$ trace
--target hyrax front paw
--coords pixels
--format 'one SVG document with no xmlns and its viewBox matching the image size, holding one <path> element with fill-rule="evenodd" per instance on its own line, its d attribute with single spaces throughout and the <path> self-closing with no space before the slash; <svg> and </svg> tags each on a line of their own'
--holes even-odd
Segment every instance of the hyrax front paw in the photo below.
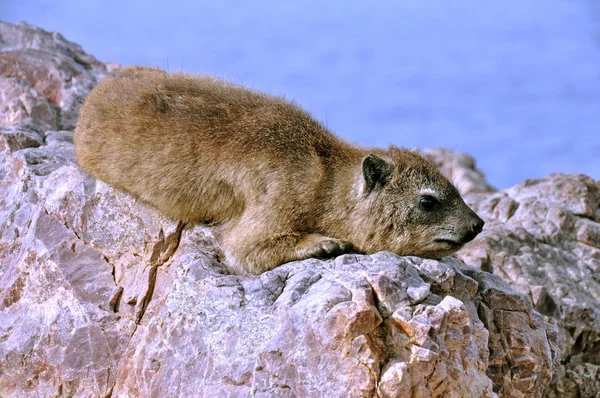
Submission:
<svg viewBox="0 0 600 398">
<path fill-rule="evenodd" d="M 316 238 L 312 237 L 311 238 L 305 239 L 297 250 L 297 254 L 301 258 L 319 257 L 324 258 L 332 257 L 353 251 L 353 246 L 350 242 L 333 238 L 323 237 Z"/>
</svg>

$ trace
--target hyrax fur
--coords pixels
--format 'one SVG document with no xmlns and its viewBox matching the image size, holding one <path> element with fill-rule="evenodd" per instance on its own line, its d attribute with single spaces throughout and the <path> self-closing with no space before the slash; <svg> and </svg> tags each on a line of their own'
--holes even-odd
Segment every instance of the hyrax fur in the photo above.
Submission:
<svg viewBox="0 0 600 398">
<path fill-rule="evenodd" d="M 97 178 L 131 194 L 154 207 L 172 219 L 216 225 L 227 264 L 240 274 L 258 274 L 286 262 L 313 257 L 328 257 L 351 251 L 370 253 L 386 250 L 400 254 L 436 258 L 452 254 L 481 231 L 484 223 L 464 202 L 455 188 L 432 164 L 417 153 L 392 146 L 387 150 L 357 147 L 341 140 L 296 105 L 285 100 L 206 76 L 166 72 L 156 68 L 130 67 L 119 71 L 102 81 L 91 93 L 82 107 L 74 138 L 78 163 Z"/>
</svg>

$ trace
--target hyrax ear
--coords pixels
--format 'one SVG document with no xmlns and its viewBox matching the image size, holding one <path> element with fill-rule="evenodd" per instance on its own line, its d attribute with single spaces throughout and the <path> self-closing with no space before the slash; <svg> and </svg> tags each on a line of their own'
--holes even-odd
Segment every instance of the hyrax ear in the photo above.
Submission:
<svg viewBox="0 0 600 398">
<path fill-rule="evenodd" d="M 364 158 L 362 165 L 363 175 L 365 180 L 365 184 L 367 192 L 370 192 L 376 189 L 383 187 L 387 182 L 391 173 L 391 165 L 383 159 L 373 154 L 370 154 Z"/>
</svg>

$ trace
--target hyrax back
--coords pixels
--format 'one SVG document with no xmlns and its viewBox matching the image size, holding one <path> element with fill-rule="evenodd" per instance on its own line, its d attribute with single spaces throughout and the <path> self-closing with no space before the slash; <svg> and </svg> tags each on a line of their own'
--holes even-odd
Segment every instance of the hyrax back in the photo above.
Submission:
<svg viewBox="0 0 600 398">
<path fill-rule="evenodd" d="M 387 150 L 352 146 L 336 137 L 299 107 L 287 101 L 209 77 L 182 73 L 168 73 L 156 68 L 134 67 L 121 70 L 102 81 L 91 93 L 82 107 L 74 138 L 78 163 L 96 177 L 139 198 L 173 219 L 216 224 L 227 263 L 240 273 L 259 273 L 289 261 L 315 256 L 330 256 L 354 250 L 366 253 L 388 250 L 401 254 L 436 258 L 453 253 L 482 229 L 483 221 L 467 207 L 456 190 L 432 164 L 414 152 L 391 147 Z"/>
</svg>

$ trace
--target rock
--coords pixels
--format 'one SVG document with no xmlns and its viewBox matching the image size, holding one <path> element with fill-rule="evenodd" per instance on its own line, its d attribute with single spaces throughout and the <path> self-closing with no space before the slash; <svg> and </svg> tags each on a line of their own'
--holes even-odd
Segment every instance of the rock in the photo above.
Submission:
<svg viewBox="0 0 600 398">
<path fill-rule="evenodd" d="M 498 192 L 489 186 L 469 156 L 439 149 L 424 152 L 467 194 L 466 199 L 486 220 L 484 233 L 453 257 L 438 261 L 380 253 L 371 256 L 347 255 L 326 261 L 313 259 L 287 264 L 259 276 L 243 277 L 229 274 L 210 228 L 172 222 L 125 194 L 90 177 L 74 163 L 72 133 L 78 102 L 101 77 L 119 65 L 105 65 L 57 34 L 25 24 L 0 24 L 0 59 L 0 80 L 0 109 L 0 185 L 0 391 L 2 396 L 56 395 L 77 396 L 376 396 L 591 397 L 598 393 L 598 269 L 600 262 L 599 185 L 588 177 L 553 175 Z M 10 60 L 18 56 L 23 68 Z"/>
<path fill-rule="evenodd" d="M 99 79 L 108 73 L 106 66 L 82 50 L 80 46 L 64 39 L 60 34 L 47 32 L 37 27 L 22 22 L 16 25 L 0 21 L 0 76 L 4 77 L 0 84 L 0 109 L 7 107 L 11 110 L 1 123 L 12 123 L 22 118 L 38 116 L 51 125 L 33 122 L 41 129 L 57 129 L 72 130 L 75 126 L 80 104 Z M 14 100 L 20 97 L 11 94 L 17 87 L 5 88 L 9 83 L 12 87 L 20 83 L 29 95 L 23 103 L 26 113 L 21 112 L 13 105 L 5 103 L 7 95 Z M 54 106 L 57 111 L 55 115 L 47 109 L 48 103 Z M 40 96 L 46 98 L 48 102 L 38 101 Z M 38 94 L 32 94 L 32 87 Z M 37 107 L 27 106 L 35 103 Z"/>
<path fill-rule="evenodd" d="M 556 363 L 555 376 L 550 387 L 546 392 L 547 397 L 595 397 L 600 390 L 600 275 L 600 183 L 586 176 L 553 174 L 544 178 L 528 180 L 505 191 L 486 195 L 472 195 L 465 199 L 486 222 L 484 232 L 457 254 L 465 263 L 497 275 L 509 283 L 512 288 L 529 297 L 534 306 L 555 329 L 549 333 L 557 336 L 560 350 Z"/>
<path fill-rule="evenodd" d="M 497 191 L 488 184 L 483 173 L 476 168 L 475 161 L 472 157 L 464 153 L 455 152 L 444 148 L 429 148 L 424 150 L 423 155 L 434 163 L 439 168 L 443 175 L 447 178 L 458 188 L 459 192 L 463 195 L 474 193 L 489 193 Z"/>
<path fill-rule="evenodd" d="M 44 135 L 44 143 L 49 144 L 55 142 L 64 142 L 73 143 L 73 131 L 46 131 Z"/>
<path fill-rule="evenodd" d="M 20 125 L 43 132 L 48 129 L 56 129 L 57 123 L 56 111 L 50 105 L 47 98 L 42 94 L 38 92 L 26 82 L 17 79 L 0 76 L 0 117 L 0 123 L 5 126 Z"/>
</svg>

